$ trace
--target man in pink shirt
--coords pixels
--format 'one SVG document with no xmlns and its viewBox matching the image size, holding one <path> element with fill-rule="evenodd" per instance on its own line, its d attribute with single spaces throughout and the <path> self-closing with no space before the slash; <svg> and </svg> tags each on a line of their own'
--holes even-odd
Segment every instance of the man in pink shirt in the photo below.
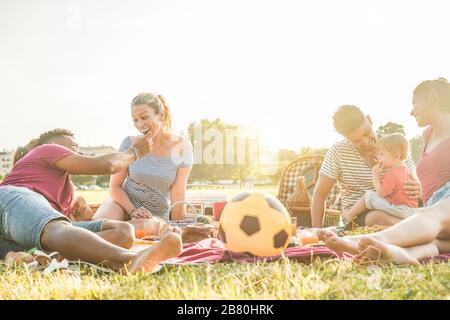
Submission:
<svg viewBox="0 0 450 320">
<path fill-rule="evenodd" d="M 73 134 L 66 130 L 58 129 L 43 134 L 19 151 L 16 164 L 8 176 L 0 185 L 0 238 L 25 248 L 37 247 L 45 251 L 56 251 L 69 260 L 81 260 L 93 263 L 102 263 L 112 269 L 119 271 L 124 268 L 132 272 L 152 271 L 160 262 L 178 255 L 182 247 L 180 235 L 167 230 L 158 244 L 139 252 L 128 250 L 134 242 L 133 226 L 125 222 L 114 222 L 121 224 L 128 235 L 123 243 L 119 246 L 111 242 L 111 231 L 102 224 L 113 222 L 104 221 L 88 221 L 81 224 L 74 223 L 67 217 L 71 215 L 77 201 L 73 199 L 73 188 L 68 175 L 83 174 L 113 174 L 126 169 L 130 164 L 149 152 L 152 146 L 152 136 L 150 131 L 138 139 L 128 150 L 96 157 L 90 157 L 78 154 L 78 145 L 73 139 Z"/>
</svg>

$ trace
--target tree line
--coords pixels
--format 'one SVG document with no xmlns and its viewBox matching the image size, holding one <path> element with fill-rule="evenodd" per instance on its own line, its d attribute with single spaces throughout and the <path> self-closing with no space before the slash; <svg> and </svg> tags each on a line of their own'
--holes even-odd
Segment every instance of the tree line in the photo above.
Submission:
<svg viewBox="0 0 450 320">
<path fill-rule="evenodd" d="M 199 121 L 190 123 L 188 130 L 188 136 L 194 148 L 194 163 L 188 183 L 208 181 L 212 183 L 217 183 L 222 180 L 232 181 L 236 183 L 248 181 L 270 181 L 273 185 L 278 183 L 285 167 L 291 162 L 303 156 L 316 154 L 325 155 L 328 149 L 320 148 L 304 147 L 298 151 L 283 149 L 278 150 L 273 165 L 275 169 L 268 173 L 259 159 L 251 159 L 250 151 L 255 149 L 255 145 L 262 146 L 263 142 L 258 140 L 258 135 L 247 134 L 248 130 L 237 125 L 224 122 L 220 119 L 211 120 L 203 119 Z M 101 187 L 109 187 L 110 175 L 102 176 L 71 176 L 72 182 L 77 186 L 84 186 L 97 185 Z M 379 127 L 376 133 L 380 136 L 392 133 L 400 133 L 405 134 L 403 125 L 390 122 L 385 125 Z M 410 141 L 411 157 L 416 164 L 419 160 L 423 142 L 421 136 L 415 136 Z M 0 175 L 0 181 L 5 177 Z"/>
</svg>

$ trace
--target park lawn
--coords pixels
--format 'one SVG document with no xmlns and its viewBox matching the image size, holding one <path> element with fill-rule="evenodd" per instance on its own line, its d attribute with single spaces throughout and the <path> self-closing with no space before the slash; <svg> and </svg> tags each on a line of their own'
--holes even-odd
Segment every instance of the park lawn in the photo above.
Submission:
<svg viewBox="0 0 450 320">
<path fill-rule="evenodd" d="M 360 265 L 356 263 L 327 260 L 314 262 L 311 266 L 285 261 L 270 263 L 247 264 L 235 263 L 195 266 L 185 266 L 169 269 L 155 274 L 123 275 L 102 273 L 85 266 L 80 275 L 61 270 L 46 276 L 40 272 L 29 271 L 23 268 L 13 269 L 0 266 L 1 273 L 0 299 L 218 299 L 222 300 L 233 299 L 445 299 L 450 300 L 450 263 L 422 265 L 418 266 L 368 265 Z"/>
<path fill-rule="evenodd" d="M 232 186 L 230 187 L 225 187 L 222 189 L 212 189 L 214 188 L 206 189 L 193 188 L 187 190 L 187 193 L 198 194 L 204 194 L 225 195 L 228 199 L 235 195 L 248 189 L 241 189 L 237 187 Z M 107 188 L 103 190 L 84 191 L 82 190 L 76 191 L 76 193 L 82 196 L 86 199 L 87 203 L 96 204 L 104 202 L 109 196 Z M 278 192 L 278 186 L 263 186 L 259 187 L 255 187 L 250 190 L 265 192 L 273 196 L 276 196 Z"/>
<path fill-rule="evenodd" d="M 223 263 L 212 265 L 190 266 L 181 266 L 164 270 L 154 274 L 124 275 L 104 273 L 87 266 L 82 266 L 80 274 L 67 271 L 58 271 L 48 275 L 23 268 L 11 268 L 0 264 L 1 283 L 0 290 L 0 300 L 5 299 L 216 299 L 220 300 L 233 299 L 445 299 L 450 300 L 450 263 L 433 263 L 417 266 L 402 266 L 345 262 L 330 260 L 315 260 L 310 266 L 286 260 L 270 263 L 245 264 L 241 263 Z M 87 198 L 89 203 L 98 203 L 107 198 L 107 191 L 80 192 Z M 236 189 L 210 190 L 211 193 L 225 192 L 229 196 L 241 191 Z M 276 195 L 276 187 L 263 189 L 272 195 Z"/>
</svg>

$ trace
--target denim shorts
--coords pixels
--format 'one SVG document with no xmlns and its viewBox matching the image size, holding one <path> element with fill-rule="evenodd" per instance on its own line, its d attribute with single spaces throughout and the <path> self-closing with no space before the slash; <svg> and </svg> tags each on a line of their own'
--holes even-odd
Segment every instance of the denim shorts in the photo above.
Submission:
<svg viewBox="0 0 450 320">
<path fill-rule="evenodd" d="M 71 222 L 68 218 L 53 208 L 47 200 L 40 194 L 23 187 L 7 186 L 0 186 L 0 246 L 11 246 L 15 252 L 22 247 L 21 251 L 36 247 L 42 250 L 40 240 L 41 234 L 44 228 L 50 221 L 59 220 Z M 79 227 L 95 232 L 100 232 L 102 229 L 103 220 L 95 220 L 97 221 L 78 222 L 74 222 L 73 225 Z"/>
<path fill-rule="evenodd" d="M 432 194 L 432 195 L 428 200 L 426 204 L 427 207 L 431 206 L 435 204 L 441 200 L 448 198 L 450 198 L 450 182 L 447 182 L 446 184 L 442 186 L 442 187 Z"/>
</svg>

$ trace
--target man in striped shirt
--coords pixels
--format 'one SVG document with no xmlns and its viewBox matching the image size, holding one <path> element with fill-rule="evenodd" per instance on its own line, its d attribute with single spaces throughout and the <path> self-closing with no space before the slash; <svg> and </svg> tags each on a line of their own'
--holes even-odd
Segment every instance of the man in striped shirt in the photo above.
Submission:
<svg viewBox="0 0 450 320">
<path fill-rule="evenodd" d="M 365 115 L 358 107 L 350 105 L 343 105 L 336 111 L 333 118 L 334 126 L 337 132 L 342 135 L 345 139 L 333 145 L 327 153 L 322 165 L 319 178 L 314 191 L 311 210 L 312 226 L 316 228 L 322 228 L 325 205 L 325 201 L 333 186 L 337 182 L 340 190 L 341 210 L 348 210 L 369 190 L 375 190 L 372 181 L 372 168 L 377 162 L 377 152 L 375 147 L 376 137 L 370 117 Z M 380 211 L 373 210 L 363 213 L 354 221 L 360 226 L 385 225 L 392 225 L 401 220 Z M 421 199 L 421 193 L 420 182 L 416 181 L 408 181 L 405 185 L 406 193 L 411 197 Z M 415 166 L 409 157 L 406 162 L 411 171 L 415 173 Z"/>
</svg>

